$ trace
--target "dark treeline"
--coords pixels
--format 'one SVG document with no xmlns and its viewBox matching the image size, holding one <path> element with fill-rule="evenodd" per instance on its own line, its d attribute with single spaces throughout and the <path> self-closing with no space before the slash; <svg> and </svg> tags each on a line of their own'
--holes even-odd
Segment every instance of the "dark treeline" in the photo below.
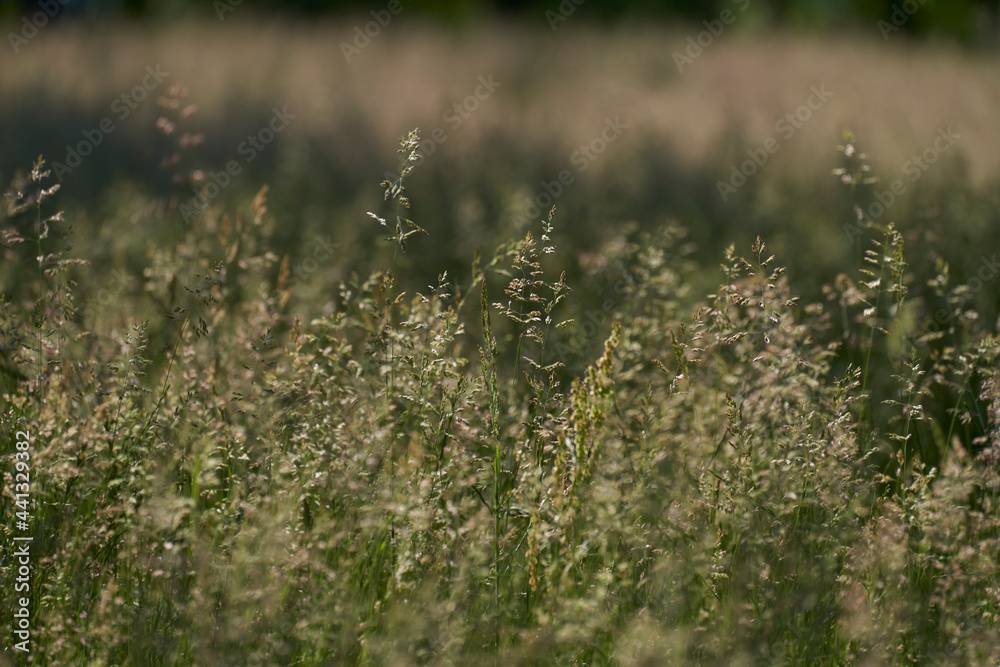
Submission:
<svg viewBox="0 0 1000 667">
<path fill-rule="evenodd" d="M 0 18 L 58 6 L 61 17 L 116 14 L 160 18 L 189 14 L 211 14 L 227 8 L 250 7 L 261 13 L 304 14 L 335 14 L 365 12 L 382 9 L 394 1 L 410 10 L 443 19 L 454 20 L 493 14 L 520 16 L 574 14 L 595 20 L 608 21 L 637 15 L 664 19 L 697 22 L 715 19 L 725 10 L 736 5 L 751 5 L 749 0 L 317 0 L 57 0 L 26 0 L 7 2 L 0 0 Z M 884 20 L 913 35 L 945 35 L 967 42 L 996 42 L 1000 4 L 995 0 L 848 0 L 835 3 L 822 3 L 811 0 L 752 0 L 753 12 L 766 24 L 811 29 L 841 28 Z"/>
</svg>

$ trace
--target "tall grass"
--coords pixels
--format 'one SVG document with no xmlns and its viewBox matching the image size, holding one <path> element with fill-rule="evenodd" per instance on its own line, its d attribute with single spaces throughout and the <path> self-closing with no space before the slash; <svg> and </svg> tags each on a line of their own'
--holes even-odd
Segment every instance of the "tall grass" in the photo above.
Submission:
<svg viewBox="0 0 1000 667">
<path fill-rule="evenodd" d="M 129 308 L 92 307 L 103 273 L 73 258 L 40 161 L 28 177 L 15 181 L 0 221 L 7 295 L 0 303 L 0 409 L 8 454 L 16 429 L 31 428 L 33 479 L 32 657 L 37 664 L 495 664 L 995 664 L 1000 655 L 1000 443 L 1000 343 L 993 329 L 969 316 L 944 264 L 924 286 L 908 270 L 904 236 L 888 224 L 861 265 L 825 289 L 826 301 L 801 305 L 784 270 L 759 237 L 745 257 L 733 246 L 724 254 L 718 289 L 700 295 L 691 277 L 701 272 L 683 228 L 625 229 L 608 243 L 588 282 L 600 298 L 600 318 L 570 290 L 554 238 L 560 219 L 553 211 L 523 236 L 424 289 L 402 289 L 399 252 L 429 243 L 403 215 L 408 164 L 385 191 L 397 221 L 375 216 L 395 244 L 393 267 L 331 285 L 326 303 L 299 303 L 290 292 L 289 260 L 273 252 L 280 221 L 267 208 L 266 190 L 232 214 L 207 208 L 172 247 L 148 247 L 145 267 L 116 298 Z M 944 331 L 927 306 L 938 297 L 955 306 Z M 11 466 L 4 466 L 3 517 L 13 514 Z M 12 591 L 16 568 L 5 558 L 0 579 Z M 413 132 L 400 144 L 407 159 L 420 137 Z M 11 544 L 12 521 L 3 521 L 0 542 Z M 143 322 L 121 313 L 156 313 Z"/>
</svg>

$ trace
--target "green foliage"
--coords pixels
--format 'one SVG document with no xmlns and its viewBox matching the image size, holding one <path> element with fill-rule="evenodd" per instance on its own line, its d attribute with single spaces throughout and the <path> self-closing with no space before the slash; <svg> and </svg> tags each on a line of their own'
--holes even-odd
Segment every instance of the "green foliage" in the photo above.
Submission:
<svg viewBox="0 0 1000 667">
<path fill-rule="evenodd" d="M 786 274 L 758 237 L 746 258 L 728 248 L 718 288 L 701 296 L 685 230 L 671 224 L 656 233 L 627 228 L 607 246 L 592 283 L 615 285 L 602 328 L 569 286 L 554 239 L 555 211 L 524 237 L 501 245 L 482 267 L 477 254 L 464 284 L 444 273 L 424 291 L 400 292 L 396 251 L 420 251 L 419 227 L 400 215 L 418 134 L 402 140 L 404 167 L 385 192 L 397 205 L 394 224 L 372 213 L 394 242 L 394 268 L 341 281 L 324 304 L 292 300 L 288 262 L 273 252 L 278 223 L 266 206 L 266 189 L 234 216 L 207 209 L 178 233 L 178 245 L 147 249 L 146 270 L 117 295 L 129 308 L 92 307 L 106 279 L 55 242 L 68 231 L 52 206 L 43 163 L 14 183 L 0 222 L 3 259 L 24 281 L 5 280 L 0 310 L 0 413 L 8 462 L 17 429 L 32 431 L 34 553 L 31 606 L 36 663 L 110 665 L 207 664 L 612 664 L 995 664 L 1000 654 L 1000 370 L 1000 337 L 966 314 L 964 291 L 943 263 L 925 286 L 916 284 L 903 234 L 886 224 L 859 265 L 825 290 L 826 302 L 800 305 Z M 945 331 L 920 304 L 929 295 L 951 306 Z M 4 465 L 3 516 L 14 516 L 11 466 Z M 850 163 L 839 175 L 851 187 L 862 184 L 864 170 Z M 16 567 L 7 559 L 0 567 L 4 590 L 13 590 Z M 0 541 L 11 544 L 12 522 L 0 524 Z"/>
</svg>

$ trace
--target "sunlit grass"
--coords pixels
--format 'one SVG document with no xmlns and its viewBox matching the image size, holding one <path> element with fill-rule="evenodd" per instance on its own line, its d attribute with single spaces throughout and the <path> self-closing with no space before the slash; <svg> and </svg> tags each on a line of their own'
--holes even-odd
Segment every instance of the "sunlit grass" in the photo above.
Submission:
<svg viewBox="0 0 1000 667">
<path fill-rule="evenodd" d="M 264 191 L 229 213 L 212 207 L 186 226 L 175 209 L 162 214 L 180 242 L 146 249 L 114 309 L 91 305 L 110 279 L 100 267 L 79 265 L 42 164 L 15 183 L 0 219 L 6 294 L 0 313 L 3 432 L 31 428 L 34 492 L 33 658 L 40 664 L 554 664 L 993 664 L 999 655 L 1000 585 L 997 339 L 991 323 L 979 320 L 942 261 L 928 273 L 893 226 L 861 218 L 868 254 L 825 291 L 825 302 L 802 304 L 764 241 L 724 251 L 717 289 L 699 293 L 690 280 L 707 272 L 682 226 L 626 227 L 591 259 L 585 299 L 561 270 L 560 214 L 550 214 L 455 275 L 442 271 L 433 285 L 414 289 L 401 260 L 344 280 L 315 302 L 295 298 L 289 259 L 274 251 L 281 224 Z M 385 183 L 387 202 L 367 220 L 401 257 L 433 248 L 434 237 L 411 233 L 421 221 L 406 172 Z M 844 169 L 854 169 L 854 138 L 845 135 Z M 945 322 L 933 322 L 938 299 L 953 309 Z M 404 164 L 413 163 L 413 134 L 403 140 Z M 4 563 L 0 577 L 12 589 L 15 569 Z M 13 498 L 4 492 L 4 516 L 13 512 Z M 863 209 L 870 190 L 853 188 Z"/>
</svg>

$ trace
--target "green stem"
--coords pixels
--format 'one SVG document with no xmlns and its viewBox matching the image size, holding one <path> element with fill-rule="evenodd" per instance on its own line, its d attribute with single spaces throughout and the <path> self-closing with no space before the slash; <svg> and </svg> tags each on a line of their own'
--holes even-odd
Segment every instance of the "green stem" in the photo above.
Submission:
<svg viewBox="0 0 1000 667">
<path fill-rule="evenodd" d="M 864 394 L 867 388 L 867 382 L 869 374 L 870 365 L 870 361 L 879 310 L 884 278 L 886 261 L 885 256 L 886 248 L 883 246 L 881 250 L 882 254 L 882 258 L 880 264 L 880 272 L 878 284 L 878 290 L 873 315 L 868 344 L 866 352 L 861 392 Z M 862 405 L 867 405 L 869 414 L 868 417 L 870 423 L 871 402 L 870 398 Z M 888 234 L 885 241 L 889 240 Z"/>
</svg>

